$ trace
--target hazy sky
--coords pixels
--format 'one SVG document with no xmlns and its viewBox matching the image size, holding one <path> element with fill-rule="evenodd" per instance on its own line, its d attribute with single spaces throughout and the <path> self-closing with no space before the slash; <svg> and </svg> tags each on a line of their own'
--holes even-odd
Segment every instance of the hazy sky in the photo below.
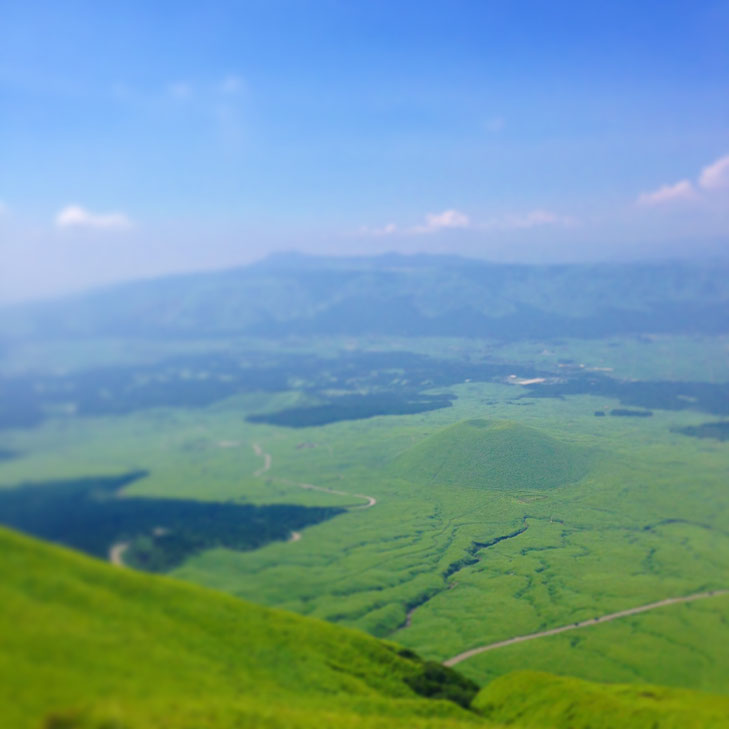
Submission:
<svg viewBox="0 0 729 729">
<path fill-rule="evenodd" d="M 589 260 L 729 252 L 729 2 L 646 0 L 624 2 L 363 0 L 274 0 L 227 2 L 99 2 L 0 0 L 0 301 L 44 295 L 123 278 L 247 262 L 275 250 L 339 253 L 439 251 L 504 260 Z"/>
</svg>

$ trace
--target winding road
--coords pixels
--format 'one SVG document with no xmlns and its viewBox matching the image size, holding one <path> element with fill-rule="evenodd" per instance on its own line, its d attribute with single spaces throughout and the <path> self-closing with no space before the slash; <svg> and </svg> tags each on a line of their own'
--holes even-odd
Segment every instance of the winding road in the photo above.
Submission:
<svg viewBox="0 0 729 729">
<path fill-rule="evenodd" d="M 503 647 L 601 624 L 668 606 L 696 601 L 720 596 L 729 595 L 729 589 L 718 589 L 684 596 L 668 598 L 655 602 L 631 608 L 563 626 L 510 638 L 493 643 L 472 648 L 443 661 L 443 665 L 451 667 L 480 654 Z M 276 477 L 277 482 L 301 488 L 335 495 L 362 499 L 365 503 L 345 508 L 351 511 L 368 509 L 376 505 L 377 501 L 374 497 Z M 258 443 L 251 445 L 256 455 L 263 458 L 263 465 L 253 473 L 253 477 L 260 477 L 272 468 L 272 456 L 264 451 Z M 109 561 L 116 566 L 124 567 L 123 555 L 130 546 L 128 542 L 118 542 L 110 548 Z M 291 531 L 289 542 L 297 542 L 302 538 L 301 532 Z M 408 627 L 417 605 L 408 612 L 404 627 Z M 500 538 L 496 541 L 521 534 L 523 530 Z M 491 546 L 491 543 L 478 546 L 483 547 Z"/>
<path fill-rule="evenodd" d="M 378 502 L 374 497 L 362 494 L 348 492 L 300 482 L 297 482 L 282 478 L 275 478 L 277 482 L 297 487 L 308 490 L 313 490 L 330 494 L 361 499 L 367 503 L 346 507 L 350 511 L 367 509 L 372 507 Z M 253 473 L 254 476 L 261 476 L 271 468 L 272 464 L 272 456 L 268 453 L 264 452 L 262 448 L 259 444 L 253 444 L 253 449 L 256 454 L 264 458 L 264 462 L 263 466 Z"/>
<path fill-rule="evenodd" d="M 264 462 L 261 468 L 255 471 L 253 475 L 254 477 L 258 477 L 262 475 L 270 469 L 272 464 L 272 458 L 270 454 L 264 452 L 259 444 L 253 444 L 253 449 L 256 455 L 264 458 Z"/>
<path fill-rule="evenodd" d="M 450 658 L 442 663 L 446 666 L 453 666 L 465 660 L 485 652 L 518 643 L 558 634 L 564 632 L 588 627 L 612 621 L 621 618 L 676 604 L 685 603 L 729 594 L 729 590 L 723 589 L 697 593 L 688 596 L 669 598 L 656 602 L 628 609 L 583 621 L 539 632 L 515 637 L 494 643 L 470 649 Z"/>
</svg>

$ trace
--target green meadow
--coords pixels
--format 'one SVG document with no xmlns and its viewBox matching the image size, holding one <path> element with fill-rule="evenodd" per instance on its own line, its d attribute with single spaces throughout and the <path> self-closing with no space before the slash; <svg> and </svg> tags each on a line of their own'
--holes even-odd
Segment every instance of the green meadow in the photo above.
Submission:
<svg viewBox="0 0 729 729">
<path fill-rule="evenodd" d="M 476 723 L 478 718 L 441 694 L 448 691 L 448 680 L 435 687 L 441 696 L 427 699 L 412 688 L 428 669 L 421 662 L 400 656 L 397 648 L 352 631 L 249 604 L 199 588 L 110 566 L 0 530 L 2 577 L 2 622 L 15 628 L 4 633 L 0 665 L 0 708 L 5 726 L 21 729 L 129 729 L 263 726 L 267 727 L 352 726 L 454 727 Z"/>
<path fill-rule="evenodd" d="M 729 697 L 650 687 L 610 686 L 536 673 L 512 673 L 482 690 L 452 670 L 425 661 L 394 643 L 379 641 L 364 633 L 256 605 L 172 579 L 125 570 L 0 528 L 0 620 L 4 627 L 0 657 L 0 710 L 4 726 L 22 729 L 174 729 L 264 727 L 272 729 L 306 729 L 310 727 L 452 729 L 469 726 L 586 727 L 729 727 Z"/>
<path fill-rule="evenodd" d="M 171 576 L 251 601 L 357 629 L 401 644 L 439 662 L 467 649 L 678 596 L 729 587 L 729 538 L 728 443 L 690 437 L 675 430 L 718 419 L 695 409 L 653 409 L 650 417 L 595 416 L 624 406 L 614 397 L 590 393 L 541 398 L 533 386 L 509 383 L 536 367 L 555 374 L 583 365 L 607 377 L 671 379 L 672 373 L 693 381 L 726 382 L 729 372 L 716 369 L 727 343 L 719 338 L 696 339 L 689 348 L 682 338 L 644 340 L 626 339 L 502 345 L 460 340 L 416 340 L 410 351 L 451 361 L 498 362 L 516 377 L 425 386 L 426 395 L 452 395 L 452 406 L 408 415 L 385 415 L 300 429 L 249 422 L 246 417 L 309 405 L 340 392 L 334 389 L 311 392 L 305 382 L 289 381 L 288 390 L 242 392 L 199 407 L 151 407 L 118 414 L 77 416 L 60 411 L 34 427 L 2 430 L 0 446 L 19 455 L 0 461 L 0 486 L 147 471 L 123 491 L 128 496 L 262 505 L 288 504 L 343 507 L 340 515 L 302 530 L 296 539 L 276 540 L 259 549 L 242 551 L 219 547 L 198 552 L 172 571 Z M 459 663 L 459 671 L 481 684 L 518 669 L 549 671 L 591 680 L 659 684 L 729 694 L 724 646 L 729 644 L 729 599 L 718 597 L 691 604 L 665 607 L 649 613 L 493 651 Z M 291 351 L 337 356 L 342 340 L 290 345 Z M 165 350 L 151 346 L 126 351 L 130 362 L 154 364 Z M 357 344 L 378 351 L 401 352 L 404 341 L 378 339 Z M 258 342 L 227 344 L 236 351 L 263 346 Z M 712 373 L 699 371 L 702 360 L 714 362 Z M 188 353 L 201 344 L 178 345 Z M 390 376 L 405 381 L 407 372 Z"/>
</svg>

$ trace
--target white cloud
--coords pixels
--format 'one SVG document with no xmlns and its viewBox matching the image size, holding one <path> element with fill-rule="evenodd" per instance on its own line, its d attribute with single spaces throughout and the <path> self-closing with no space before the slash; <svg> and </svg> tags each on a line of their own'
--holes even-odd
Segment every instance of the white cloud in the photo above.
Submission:
<svg viewBox="0 0 729 729">
<path fill-rule="evenodd" d="M 699 184 L 703 189 L 712 190 L 722 188 L 729 187 L 729 155 L 725 155 L 702 169 L 699 179 Z"/>
<path fill-rule="evenodd" d="M 125 214 L 117 212 L 98 214 L 93 213 L 78 205 L 69 205 L 62 209 L 57 215 L 55 219 L 55 223 L 58 228 L 83 228 L 103 230 L 119 230 L 131 228 L 132 222 Z"/>
<path fill-rule="evenodd" d="M 644 206 L 651 206 L 683 201 L 694 199 L 696 195 L 693 184 L 687 178 L 672 185 L 664 185 L 656 190 L 638 195 L 637 204 Z"/>
<path fill-rule="evenodd" d="M 425 215 L 426 224 L 413 227 L 410 232 L 418 234 L 426 234 L 438 232 L 445 229 L 464 229 L 470 227 L 470 219 L 466 214 L 454 209 L 449 209 L 439 213 L 429 213 Z"/>
<path fill-rule="evenodd" d="M 6 203 L 4 203 L 1 199 L 0 201 L 0 218 L 1 218 L 9 214 L 9 208 Z"/>
<path fill-rule="evenodd" d="M 401 232 L 397 225 L 391 222 L 379 228 L 371 228 L 367 226 L 363 226 L 358 230 L 359 234 L 368 236 L 379 237 L 391 235 Z"/>
<path fill-rule="evenodd" d="M 701 200 L 708 201 L 707 195 L 701 191 L 711 192 L 724 188 L 729 188 L 729 155 L 724 155 L 702 169 L 698 177 L 696 186 L 690 179 L 684 179 L 672 184 L 666 184 L 653 191 L 643 193 L 637 197 L 637 204 L 643 206 L 656 206 L 695 200 Z"/>
<path fill-rule="evenodd" d="M 511 214 L 490 221 L 483 227 L 506 230 L 527 229 L 545 225 L 551 225 L 570 226 L 576 224 L 576 219 L 570 216 L 562 215 L 543 209 L 536 209 L 523 214 Z"/>
<path fill-rule="evenodd" d="M 552 225 L 568 227 L 576 224 L 577 220 L 571 216 L 563 215 L 544 209 L 536 209 L 525 213 L 503 215 L 480 223 L 472 221 L 470 217 L 464 213 L 454 209 L 449 209 L 439 213 L 430 213 L 425 216 L 425 223 L 420 225 L 402 228 L 391 222 L 380 228 L 372 228 L 364 227 L 359 230 L 361 234 L 379 237 L 389 235 L 412 235 L 433 234 L 447 230 L 501 231 L 530 229 L 535 227 Z"/>
</svg>

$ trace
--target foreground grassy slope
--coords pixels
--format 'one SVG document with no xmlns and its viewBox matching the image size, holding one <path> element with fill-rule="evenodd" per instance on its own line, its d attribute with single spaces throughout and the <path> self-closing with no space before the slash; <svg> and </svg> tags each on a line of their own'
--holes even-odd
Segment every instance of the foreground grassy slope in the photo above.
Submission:
<svg viewBox="0 0 729 729">
<path fill-rule="evenodd" d="M 568 726 L 572 729 L 614 729 L 618 727 L 630 727 L 634 729 L 699 729 L 725 727 L 729 724 L 729 698 L 689 691 L 642 685 L 600 685 L 577 679 L 524 670 L 499 678 L 482 690 L 474 704 L 485 715 L 505 724 L 547 729 Z"/>
<path fill-rule="evenodd" d="M 395 472 L 404 478 L 415 482 L 450 484 L 475 488 L 517 491 L 527 489 L 548 489 L 579 480 L 588 470 L 590 456 L 586 450 L 560 441 L 536 429 L 513 422 L 472 419 L 452 426 L 439 432 L 410 449 L 396 460 Z"/>
<path fill-rule="evenodd" d="M 210 727 L 386 727 L 459 727 L 480 719 L 449 701 L 422 699 L 408 686 L 423 673 L 422 663 L 399 656 L 394 647 L 354 631 L 245 603 L 224 595 L 173 581 L 113 568 L 80 555 L 0 529 L 0 636 L 0 726 L 21 729 L 113 726 L 118 729 Z"/>
<path fill-rule="evenodd" d="M 351 630 L 245 603 L 220 594 L 167 579 L 113 568 L 68 551 L 0 530 L 0 637 L 0 725 L 20 729 L 238 729 L 249 727 L 284 729 L 335 727 L 453 729 L 477 726 L 544 727 L 548 729 L 606 729 L 613 727 L 649 729 L 729 727 L 729 698 L 651 687 L 607 686 L 531 672 L 503 677 L 481 691 L 469 712 L 448 701 L 419 698 L 409 687 L 429 673 L 421 662 L 401 656 L 396 647 Z"/>
</svg>

